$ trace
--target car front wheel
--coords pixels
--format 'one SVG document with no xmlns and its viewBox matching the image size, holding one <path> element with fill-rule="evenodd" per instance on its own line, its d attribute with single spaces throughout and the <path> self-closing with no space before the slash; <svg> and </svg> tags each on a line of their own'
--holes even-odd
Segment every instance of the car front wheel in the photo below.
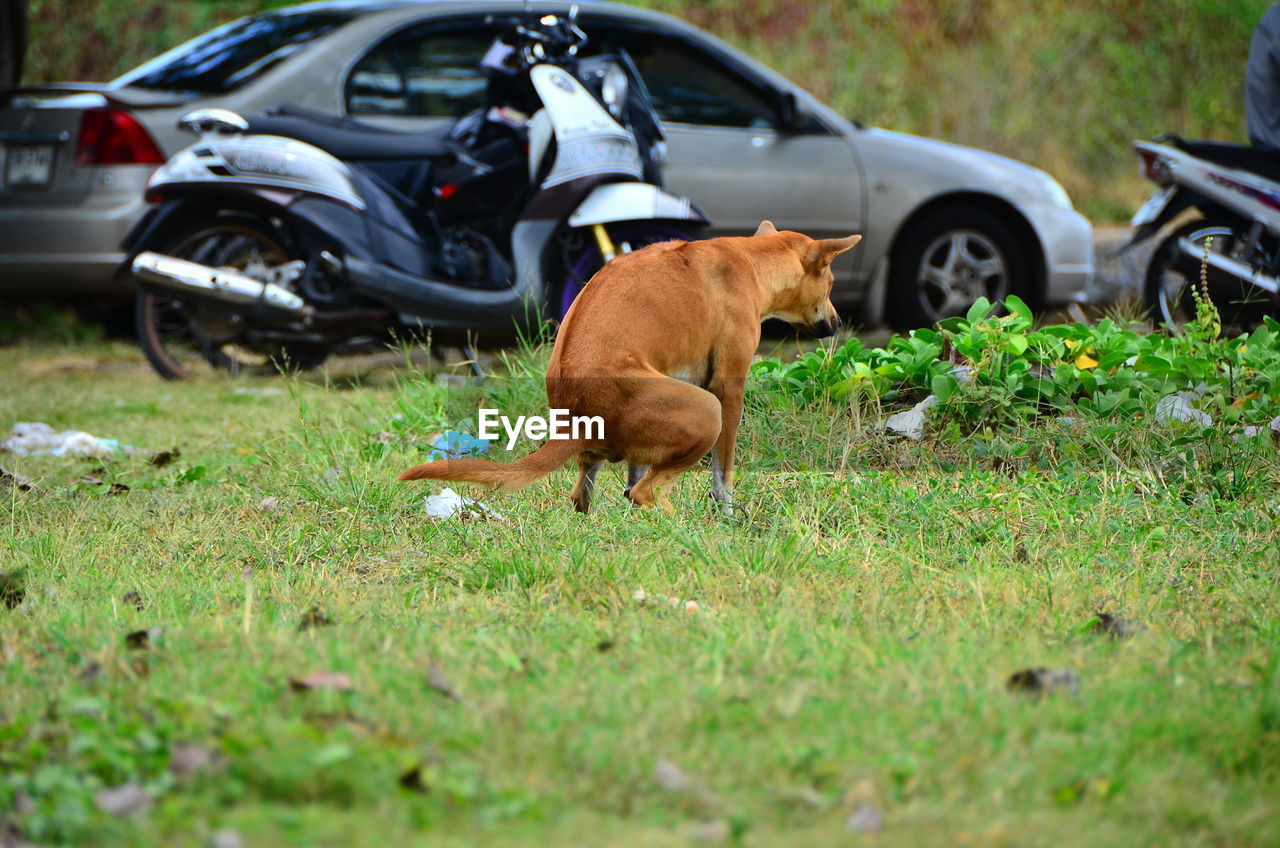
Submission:
<svg viewBox="0 0 1280 848">
<path fill-rule="evenodd" d="M 889 322 L 895 330 L 905 331 L 934 324 L 943 319 L 964 314 L 980 296 L 995 303 L 1012 293 L 1025 296 L 1027 269 L 1024 252 L 1009 227 L 1000 218 L 986 210 L 960 207 L 949 207 L 931 213 L 911 224 L 899 239 L 891 258 L 889 286 L 887 297 Z"/>
</svg>

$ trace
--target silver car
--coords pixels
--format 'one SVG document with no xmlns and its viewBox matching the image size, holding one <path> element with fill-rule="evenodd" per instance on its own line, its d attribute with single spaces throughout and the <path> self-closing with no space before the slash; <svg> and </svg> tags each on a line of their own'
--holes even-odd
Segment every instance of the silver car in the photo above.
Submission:
<svg viewBox="0 0 1280 848">
<path fill-rule="evenodd" d="M 821 238 L 863 233 L 863 243 L 837 261 L 833 301 L 853 323 L 914 328 L 963 311 L 980 295 L 994 300 L 1012 292 L 1041 307 L 1082 300 L 1093 269 L 1091 228 L 1053 177 L 1033 167 L 986 152 L 851 123 L 764 65 L 694 26 L 658 13 L 615 3 L 579 2 L 579 18 L 597 50 L 626 49 L 643 75 L 668 136 L 666 179 L 671 191 L 693 198 L 711 217 L 710 235 L 751 234 L 762 219 Z M 387 128 L 414 131 L 455 119 L 481 103 L 486 82 L 478 65 L 496 30 L 485 16 L 513 14 L 523 6 L 510 0 L 334 0 L 273 11 L 235 21 L 188 42 L 101 86 L 17 88 L 0 97 L 0 296 L 128 294 L 131 281 L 115 278 L 122 238 L 147 207 L 143 188 L 154 167 L 194 139 L 177 128 L 178 116 L 200 107 L 224 107 L 250 116 L 286 103 L 353 117 Z M 534 9 L 564 14 L 569 3 L 537 2 Z"/>
</svg>

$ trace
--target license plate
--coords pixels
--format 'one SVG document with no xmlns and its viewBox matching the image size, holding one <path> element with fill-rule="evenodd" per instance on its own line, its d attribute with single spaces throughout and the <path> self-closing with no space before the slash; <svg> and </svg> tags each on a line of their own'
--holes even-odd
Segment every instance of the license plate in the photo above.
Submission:
<svg viewBox="0 0 1280 848">
<path fill-rule="evenodd" d="M 43 186 L 49 184 L 54 158 L 54 145 L 10 145 L 7 149 L 5 159 L 5 183 L 6 187 Z"/>
<path fill-rule="evenodd" d="M 1156 220 L 1166 207 L 1177 186 L 1171 186 L 1153 193 L 1135 214 L 1130 222 L 1131 226 L 1138 227 L 1151 223 Z"/>
</svg>

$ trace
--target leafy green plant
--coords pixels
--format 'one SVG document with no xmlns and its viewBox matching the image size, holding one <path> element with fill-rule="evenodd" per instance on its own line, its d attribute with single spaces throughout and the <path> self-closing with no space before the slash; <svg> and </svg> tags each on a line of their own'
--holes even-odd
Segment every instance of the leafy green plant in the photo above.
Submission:
<svg viewBox="0 0 1280 848">
<path fill-rule="evenodd" d="M 913 402 L 929 392 L 938 396 L 942 414 L 971 427 L 1016 425 L 1043 415 L 1132 418 L 1149 412 L 1159 399 L 1177 391 L 1194 391 L 1215 420 L 1256 424 L 1268 422 L 1280 407 L 1280 324 L 1269 318 L 1250 334 L 1224 340 L 1213 305 L 1204 300 L 1196 320 L 1179 334 L 1138 333 L 1107 318 L 1095 325 L 1061 324 L 1034 329 L 1031 311 L 1023 301 L 1011 295 L 1001 309 L 982 298 L 965 315 L 941 322 L 936 329 L 923 329 L 891 338 L 884 348 L 868 348 L 856 339 L 833 351 L 817 350 L 787 364 L 771 358 L 754 365 L 753 391 L 767 397 L 782 395 L 804 405 L 823 399 L 843 401 L 856 391 L 872 395 L 884 403 Z"/>
</svg>

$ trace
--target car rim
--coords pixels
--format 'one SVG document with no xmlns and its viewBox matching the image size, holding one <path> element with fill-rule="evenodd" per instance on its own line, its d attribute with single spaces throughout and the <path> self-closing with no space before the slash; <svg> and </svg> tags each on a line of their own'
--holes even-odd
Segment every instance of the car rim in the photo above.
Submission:
<svg viewBox="0 0 1280 848">
<path fill-rule="evenodd" d="M 586 283 L 604 264 L 599 250 L 592 244 L 583 250 L 572 264 L 563 286 L 557 317 L 562 320 Z M 670 227 L 637 227 L 622 229 L 610 235 L 620 253 L 628 253 L 648 245 L 673 240 L 689 240 L 689 233 Z"/>
<path fill-rule="evenodd" d="M 937 319 L 963 314 L 980 296 L 994 302 L 1001 299 L 1008 293 L 1009 277 L 1007 259 L 991 238 L 975 230 L 955 230 L 943 234 L 929 244 L 922 256 L 918 276 L 919 293 L 923 306 Z"/>
<path fill-rule="evenodd" d="M 270 364 L 270 357 L 231 343 L 214 344 L 194 326 L 180 299 L 154 294 L 148 296 L 144 309 L 144 316 L 158 345 L 174 370 L 184 377 L 215 371 L 234 374 L 249 369 L 263 368 Z M 280 245 L 265 235 L 247 227 L 227 226 L 203 230 L 178 244 L 171 252 L 174 256 L 214 267 L 234 268 L 255 279 L 265 280 L 269 269 L 288 260 Z"/>
</svg>

